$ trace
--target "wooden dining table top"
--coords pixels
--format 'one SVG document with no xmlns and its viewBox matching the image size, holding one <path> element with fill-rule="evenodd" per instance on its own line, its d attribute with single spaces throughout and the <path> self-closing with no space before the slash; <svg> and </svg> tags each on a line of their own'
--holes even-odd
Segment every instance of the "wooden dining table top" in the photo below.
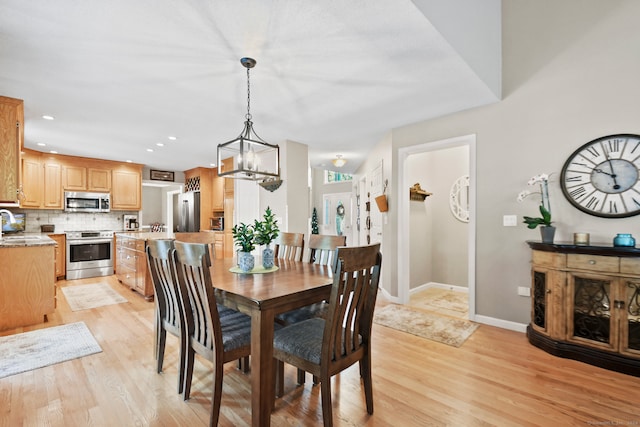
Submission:
<svg viewBox="0 0 640 427">
<path fill-rule="evenodd" d="M 275 259 L 274 264 L 279 268 L 275 271 L 263 273 L 234 273 L 229 270 L 237 264 L 235 258 L 225 258 L 212 260 L 211 274 L 213 286 L 219 290 L 240 297 L 246 306 L 254 305 L 261 310 L 271 307 L 278 309 L 276 313 L 290 310 L 291 300 L 316 292 L 328 297 L 330 290 L 326 287 L 332 283 L 332 270 L 329 266 L 325 266 L 304 262 Z M 299 307 L 306 305 L 293 302 Z M 257 257 L 256 265 L 261 262 Z"/>
<path fill-rule="evenodd" d="M 237 265 L 235 258 L 212 259 L 211 276 L 213 285 L 216 289 L 217 302 L 251 315 L 251 389 L 252 427 L 269 427 L 274 396 L 274 384 L 273 343 L 275 314 L 284 312 L 329 299 L 333 279 L 331 267 L 316 264 L 278 259 L 274 261 L 278 269 L 272 272 L 258 273 L 235 273 L 228 270 Z M 260 265 L 260 259 L 256 259 L 256 265 Z"/>
</svg>

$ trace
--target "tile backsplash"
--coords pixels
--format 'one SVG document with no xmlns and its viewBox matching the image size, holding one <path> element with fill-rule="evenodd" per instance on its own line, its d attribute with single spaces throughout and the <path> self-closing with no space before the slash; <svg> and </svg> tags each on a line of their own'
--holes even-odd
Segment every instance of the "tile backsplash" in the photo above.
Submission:
<svg viewBox="0 0 640 427">
<path fill-rule="evenodd" d="M 99 230 L 122 231 L 124 226 L 123 223 L 123 215 L 137 215 L 138 212 L 121 211 L 105 213 L 71 213 L 60 210 L 32 210 L 16 209 L 11 212 L 21 212 L 26 214 L 25 227 L 25 232 L 40 232 L 40 226 L 44 224 L 54 224 L 54 233 L 63 233 L 69 231 L 82 231 Z"/>
</svg>

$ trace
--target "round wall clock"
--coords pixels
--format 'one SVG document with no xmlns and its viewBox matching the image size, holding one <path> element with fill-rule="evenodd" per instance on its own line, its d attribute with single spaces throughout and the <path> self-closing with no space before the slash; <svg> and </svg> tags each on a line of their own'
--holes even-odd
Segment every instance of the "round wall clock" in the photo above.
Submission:
<svg viewBox="0 0 640 427">
<path fill-rule="evenodd" d="M 640 214 L 640 135 L 630 134 L 617 134 L 598 138 L 583 145 L 570 155 L 562 168 L 560 182 L 563 193 L 569 202 L 582 211 L 591 215 L 607 218 L 617 218 L 628 217 Z"/>
<path fill-rule="evenodd" d="M 451 187 L 449 203 L 452 214 L 459 220 L 463 222 L 469 222 L 469 175 L 464 175 L 457 179 Z"/>
</svg>

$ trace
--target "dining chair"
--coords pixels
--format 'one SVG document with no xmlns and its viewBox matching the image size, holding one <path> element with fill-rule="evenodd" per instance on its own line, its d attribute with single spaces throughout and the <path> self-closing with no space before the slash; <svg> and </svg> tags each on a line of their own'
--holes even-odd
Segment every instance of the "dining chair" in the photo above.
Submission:
<svg viewBox="0 0 640 427">
<path fill-rule="evenodd" d="M 284 327 L 274 332 L 274 358 L 311 373 L 320 379 L 322 407 L 324 426 L 329 427 L 333 425 L 331 396 L 331 377 L 358 362 L 364 387 L 367 412 L 373 415 L 373 401 L 371 369 L 371 330 L 380 274 L 381 263 L 380 244 L 355 247 L 338 247 L 336 254 L 336 268 L 334 272 L 328 310 L 326 318 L 313 318 Z"/>
<path fill-rule="evenodd" d="M 311 234 L 308 241 L 309 255 L 309 262 L 321 265 L 328 265 L 335 260 L 335 252 L 338 247 L 346 245 L 346 236 Z M 326 313 L 328 305 L 324 302 L 319 302 L 297 309 L 276 315 L 276 321 L 282 325 L 288 325 L 312 318 L 317 317 L 324 317 Z M 301 385 L 305 383 L 305 373 L 303 369 L 298 369 L 297 374 L 297 384 Z M 284 365 L 278 364 L 279 379 L 284 377 Z M 278 385 L 277 395 L 280 396 L 283 391 L 283 384 Z M 319 379 L 314 376 L 314 384 L 318 383 Z"/>
<path fill-rule="evenodd" d="M 304 248 L 304 234 L 300 233 L 280 232 L 274 243 L 274 257 L 277 258 L 295 261 L 301 261 L 303 256 Z"/>
<path fill-rule="evenodd" d="M 223 364 L 250 355 L 251 347 L 251 321 L 249 316 L 217 304 L 210 273 L 211 263 L 210 253 L 207 244 L 175 241 L 171 259 L 178 279 L 180 299 L 182 303 L 187 339 L 185 350 L 185 373 L 183 393 L 184 401 L 189 399 L 196 353 L 213 363 L 214 379 L 210 426 L 217 425 L 222 394 L 223 374 Z"/>
<path fill-rule="evenodd" d="M 184 350 L 186 337 L 183 333 L 181 302 L 179 298 L 177 281 L 170 262 L 170 253 L 173 248 L 173 240 L 167 239 L 148 239 L 146 251 L 149 274 L 155 291 L 155 355 L 157 362 L 157 373 L 162 373 L 167 332 L 177 337 L 180 343 L 179 348 L 178 393 L 183 392 L 185 365 L 185 354 Z"/>
</svg>

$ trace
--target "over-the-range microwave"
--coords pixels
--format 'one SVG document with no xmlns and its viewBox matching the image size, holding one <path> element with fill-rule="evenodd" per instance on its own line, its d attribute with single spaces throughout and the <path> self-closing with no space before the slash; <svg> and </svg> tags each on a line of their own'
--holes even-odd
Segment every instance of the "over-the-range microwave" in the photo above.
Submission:
<svg viewBox="0 0 640 427">
<path fill-rule="evenodd" d="M 94 212 L 110 212 L 110 193 L 70 192 L 66 191 L 64 195 L 64 211 L 69 212 L 85 212 L 89 213 Z"/>
</svg>

